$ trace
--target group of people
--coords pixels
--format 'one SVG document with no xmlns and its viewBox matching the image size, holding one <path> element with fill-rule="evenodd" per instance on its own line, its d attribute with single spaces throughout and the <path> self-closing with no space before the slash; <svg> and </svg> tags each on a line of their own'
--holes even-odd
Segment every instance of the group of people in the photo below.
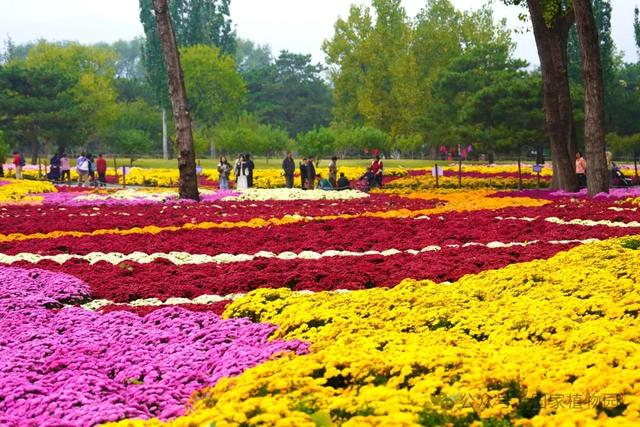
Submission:
<svg viewBox="0 0 640 427">
<path fill-rule="evenodd" d="M 255 165 L 249 154 L 241 154 L 233 167 L 235 178 L 235 189 L 247 189 L 253 187 L 253 182 Z M 223 190 L 229 190 L 229 181 L 232 168 L 231 164 L 227 160 L 225 156 L 221 156 L 217 168 L 219 175 L 219 188 Z"/>
<path fill-rule="evenodd" d="M 316 171 L 317 164 L 314 160 L 313 155 L 307 158 L 303 158 L 299 165 L 300 177 L 300 185 L 302 189 L 310 189 L 319 188 L 325 190 L 343 190 L 351 188 L 351 183 L 344 173 L 340 173 L 339 179 L 338 176 L 337 156 L 333 156 L 328 167 L 328 179 L 323 179 L 321 174 Z M 377 154 L 366 172 L 361 179 L 365 177 L 368 181 L 368 187 L 375 186 L 382 186 L 383 168 L 383 163 Z M 285 182 L 287 188 L 293 188 L 294 184 L 294 176 L 296 168 L 292 153 L 290 151 L 283 161 L 282 166 Z"/>
<path fill-rule="evenodd" d="M 624 175 L 619 167 L 613 161 L 611 152 L 607 151 L 605 154 L 607 166 L 609 173 L 610 184 L 622 186 L 626 187 L 632 185 L 632 181 Z M 580 188 L 587 188 L 587 162 L 580 151 L 576 151 L 576 164 L 575 162 L 576 177 Z"/>
<path fill-rule="evenodd" d="M 107 161 L 101 153 L 96 159 L 91 153 L 82 152 L 80 156 L 76 159 L 76 171 L 78 175 L 78 185 L 82 186 L 90 184 L 96 186 L 106 186 Z M 50 170 L 48 176 L 49 179 L 55 182 L 67 182 L 71 180 L 71 167 L 69 158 L 66 153 L 57 152 L 51 159 L 50 164 Z"/>
</svg>

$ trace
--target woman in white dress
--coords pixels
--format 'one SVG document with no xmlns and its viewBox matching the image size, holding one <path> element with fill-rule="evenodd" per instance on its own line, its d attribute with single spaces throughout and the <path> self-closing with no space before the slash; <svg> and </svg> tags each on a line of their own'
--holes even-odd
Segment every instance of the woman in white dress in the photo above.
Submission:
<svg viewBox="0 0 640 427">
<path fill-rule="evenodd" d="M 244 155 L 240 155 L 237 161 L 235 166 L 236 184 L 236 190 L 243 190 L 248 189 L 248 170 Z"/>
</svg>

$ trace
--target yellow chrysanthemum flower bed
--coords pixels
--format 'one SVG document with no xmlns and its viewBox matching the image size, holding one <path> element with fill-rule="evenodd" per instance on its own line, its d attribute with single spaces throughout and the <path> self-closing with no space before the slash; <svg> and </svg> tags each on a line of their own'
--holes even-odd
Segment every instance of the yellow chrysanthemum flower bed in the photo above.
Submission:
<svg viewBox="0 0 640 427">
<path fill-rule="evenodd" d="M 404 177 L 393 181 L 384 186 L 384 191 L 392 193 L 397 190 L 417 191 L 433 189 L 436 188 L 436 178 L 430 174 Z M 514 189 L 518 188 L 518 178 L 514 177 L 484 177 L 480 178 L 476 177 L 463 177 L 461 182 L 464 189 L 481 189 L 485 188 L 502 189 Z M 459 184 L 459 180 L 457 176 L 440 176 L 437 183 L 438 187 L 454 189 L 458 188 Z M 535 188 L 539 185 L 537 179 L 522 178 L 522 188 Z M 540 180 L 540 187 L 544 188 L 548 186 L 547 182 Z"/>
<path fill-rule="evenodd" d="M 489 426 L 640 425 L 640 267 L 640 238 L 634 237 L 581 246 L 547 260 L 511 265 L 503 269 L 466 276 L 451 285 L 407 280 L 392 289 L 376 289 L 346 293 L 297 294 L 287 289 L 255 291 L 226 308 L 226 317 L 250 317 L 256 321 L 273 323 L 279 327 L 273 338 L 300 339 L 312 343 L 308 356 L 286 356 L 252 368 L 238 377 L 221 380 L 216 386 L 195 396 L 191 413 L 170 423 L 177 426 L 323 426 L 336 425 L 347 426 L 480 425 Z M 123 421 L 120 425 L 161 425 L 158 420 L 145 421 Z"/>
<path fill-rule="evenodd" d="M 464 164 L 462 168 L 463 172 L 474 173 L 488 174 L 511 173 L 518 173 L 518 165 L 495 165 L 491 166 L 483 165 L 468 165 Z M 533 164 L 521 164 L 521 170 L 524 175 L 526 173 L 533 174 Z M 548 167 L 544 167 L 539 174 L 542 176 L 547 176 L 551 177 L 553 174 L 552 168 Z M 457 172 L 458 170 L 458 165 L 452 165 L 444 166 L 445 170 Z"/>
<path fill-rule="evenodd" d="M 257 188 L 281 188 L 285 186 L 285 179 L 282 170 L 278 169 L 256 169 L 254 172 L 254 186 Z M 366 171 L 366 167 L 342 167 L 338 165 L 338 175 L 343 172 L 349 180 L 360 178 Z M 389 168 L 385 170 L 385 176 L 407 176 L 407 170 L 402 168 Z M 316 168 L 316 173 L 328 178 L 328 164 L 324 164 Z M 216 171 L 206 171 L 204 172 L 211 180 L 217 180 L 218 176 Z M 296 170 L 296 175 L 294 185 L 299 187 L 300 183 L 299 170 Z M 232 172 L 230 179 L 235 180 L 234 174 Z"/>
<path fill-rule="evenodd" d="M 38 197 L 29 195 L 50 192 L 55 192 L 57 191 L 51 183 L 44 181 L 18 180 L 8 180 L 10 183 L 0 186 L 0 203 L 5 203 L 31 201 L 33 202 L 38 201 Z"/>
</svg>

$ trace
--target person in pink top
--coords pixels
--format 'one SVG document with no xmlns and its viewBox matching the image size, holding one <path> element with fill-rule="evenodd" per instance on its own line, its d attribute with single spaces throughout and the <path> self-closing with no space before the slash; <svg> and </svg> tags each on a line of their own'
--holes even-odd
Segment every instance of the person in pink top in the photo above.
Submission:
<svg viewBox="0 0 640 427">
<path fill-rule="evenodd" d="M 71 180 L 70 163 L 69 159 L 66 153 L 63 153 L 60 158 L 60 159 L 61 181 L 66 182 Z"/>
<path fill-rule="evenodd" d="M 586 173 L 587 165 L 586 161 L 579 150 L 576 153 L 576 174 L 578 182 L 580 188 L 584 188 L 587 186 L 586 177 Z"/>
</svg>

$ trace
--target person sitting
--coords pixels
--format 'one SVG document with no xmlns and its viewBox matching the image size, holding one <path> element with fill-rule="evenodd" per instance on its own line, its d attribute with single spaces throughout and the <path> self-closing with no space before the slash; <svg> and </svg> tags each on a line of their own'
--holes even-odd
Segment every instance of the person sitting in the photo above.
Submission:
<svg viewBox="0 0 640 427">
<path fill-rule="evenodd" d="M 340 173 L 340 177 L 337 182 L 337 189 L 339 190 L 343 190 L 350 189 L 350 181 L 346 178 L 344 173 Z"/>
<path fill-rule="evenodd" d="M 319 174 L 315 176 L 318 181 L 318 188 L 324 190 L 333 190 L 334 188 L 328 179 L 324 178 Z"/>
</svg>

